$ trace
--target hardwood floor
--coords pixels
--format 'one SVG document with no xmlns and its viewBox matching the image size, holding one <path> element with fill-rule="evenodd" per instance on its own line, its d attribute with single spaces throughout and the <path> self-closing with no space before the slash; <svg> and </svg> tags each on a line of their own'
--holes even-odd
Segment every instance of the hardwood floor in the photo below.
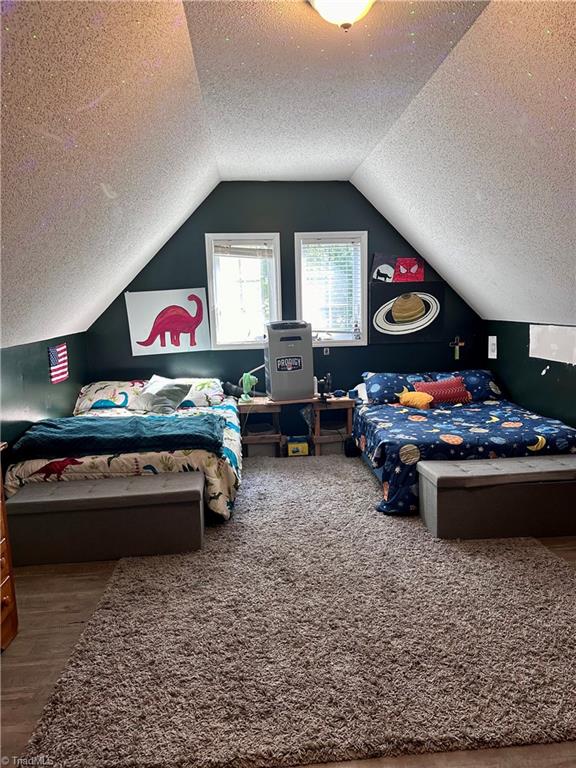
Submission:
<svg viewBox="0 0 576 768">
<path fill-rule="evenodd" d="M 1 765 L 17 765 L 17 759 L 31 734 L 55 683 L 61 674 L 73 648 L 104 591 L 115 566 L 113 562 L 28 567 L 15 569 L 15 578 L 20 624 L 19 634 L 2 656 L 2 736 Z M 404 756 L 307 767 L 312 768 L 576 768 L 576 742 L 473 751 Z M 576 536 L 541 540 L 549 549 L 564 559 L 576 565 Z"/>
<path fill-rule="evenodd" d="M 65 565 L 36 566 L 15 569 L 15 583 L 20 622 L 18 635 L 2 655 L 1 665 L 2 669 L 2 749 L 3 765 L 17 764 L 13 757 L 20 755 L 31 734 L 48 698 L 87 622 L 95 609 L 115 566 L 115 562 L 102 562 Z"/>
</svg>

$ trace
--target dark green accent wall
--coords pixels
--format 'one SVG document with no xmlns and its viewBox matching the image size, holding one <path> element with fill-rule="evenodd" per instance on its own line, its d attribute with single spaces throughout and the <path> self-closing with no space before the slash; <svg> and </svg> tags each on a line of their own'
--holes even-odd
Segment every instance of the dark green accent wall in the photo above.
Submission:
<svg viewBox="0 0 576 768">
<path fill-rule="evenodd" d="M 127 290 L 140 291 L 206 286 L 205 232 L 280 232 L 282 268 L 283 317 L 287 319 L 295 316 L 294 266 L 294 231 L 367 230 L 369 258 L 374 251 L 409 257 L 417 253 L 351 184 L 344 182 L 222 182 L 132 282 Z M 109 378 L 149 377 L 154 372 L 167 375 L 215 375 L 235 382 L 243 371 L 263 363 L 263 353 L 259 350 L 206 352 L 132 357 L 124 298 L 122 293 L 87 332 L 1 350 L 1 373 L 2 439 L 12 442 L 31 423 L 42 418 L 70 415 L 80 386 L 88 381 Z M 335 386 L 346 389 L 358 382 L 364 369 L 405 371 L 450 369 L 481 366 L 491 368 L 502 382 L 510 398 L 524 406 L 576 426 L 576 367 L 528 357 L 529 325 L 524 323 L 482 321 L 446 284 L 445 315 L 445 339 L 437 343 L 407 343 L 331 349 L 330 356 L 324 356 L 321 349 L 315 349 L 315 372 L 319 377 L 331 370 Z M 49 381 L 47 346 L 63 341 L 69 343 L 70 380 L 54 386 Z M 457 363 L 447 342 L 457 334 L 467 341 Z M 498 336 L 498 360 L 486 360 L 487 334 Z M 440 279 L 429 267 L 426 279 Z"/>
<path fill-rule="evenodd" d="M 507 396 L 513 401 L 538 413 L 559 419 L 576 428 L 576 366 L 529 357 L 529 324 L 513 322 L 487 321 L 485 325 L 487 335 L 496 335 L 498 348 L 496 360 L 489 360 L 486 365 L 496 373 L 499 380 L 505 387 Z"/>
<path fill-rule="evenodd" d="M 206 287 L 205 232 L 280 232 L 283 318 L 295 318 L 294 232 L 301 231 L 367 230 L 369 259 L 374 251 L 401 256 L 413 256 L 417 253 L 402 237 L 349 182 L 226 182 L 220 184 L 131 283 L 127 290 L 136 291 Z M 448 342 L 458 333 L 466 342 L 458 367 L 473 366 L 483 359 L 484 341 L 479 318 L 452 289 L 446 286 L 445 309 L 445 339 L 438 343 L 407 343 L 331 349 L 329 356 L 324 356 L 321 349 L 315 349 L 315 373 L 320 377 L 328 371 L 332 372 L 335 387 L 347 389 L 357 383 L 366 369 L 406 371 L 433 369 L 448 370 L 456 366 Z M 154 373 L 169 375 L 213 375 L 236 382 L 243 372 L 263 363 L 262 350 L 201 352 L 132 357 L 124 297 L 122 293 L 88 331 L 87 338 L 89 357 L 89 375 L 91 379 L 147 377 Z M 429 269 L 427 278 L 439 280 L 439 276 Z"/>
<path fill-rule="evenodd" d="M 1 349 L 1 439 L 10 442 L 16 440 L 30 424 L 41 419 L 71 415 L 78 392 L 85 379 L 85 334 L 74 335 Z M 48 347 L 67 341 L 69 360 L 70 379 L 57 384 L 51 384 L 49 374 Z"/>
</svg>

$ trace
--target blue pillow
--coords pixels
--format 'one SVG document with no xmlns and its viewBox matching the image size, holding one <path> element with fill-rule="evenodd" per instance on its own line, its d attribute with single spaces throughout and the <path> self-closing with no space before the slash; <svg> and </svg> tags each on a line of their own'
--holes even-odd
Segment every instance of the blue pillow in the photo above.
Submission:
<svg viewBox="0 0 576 768">
<path fill-rule="evenodd" d="M 399 395 L 404 391 L 414 391 L 414 382 L 432 380 L 429 375 L 418 373 L 402 374 L 390 372 L 372 373 L 374 372 L 366 372 L 361 375 L 366 385 L 367 396 L 370 403 L 393 403 L 399 401 Z"/>
<path fill-rule="evenodd" d="M 463 377 L 465 388 L 471 393 L 472 401 L 497 400 L 501 399 L 503 395 L 490 370 L 472 369 L 460 371 L 430 373 L 429 376 L 435 381 L 455 377 Z"/>
</svg>

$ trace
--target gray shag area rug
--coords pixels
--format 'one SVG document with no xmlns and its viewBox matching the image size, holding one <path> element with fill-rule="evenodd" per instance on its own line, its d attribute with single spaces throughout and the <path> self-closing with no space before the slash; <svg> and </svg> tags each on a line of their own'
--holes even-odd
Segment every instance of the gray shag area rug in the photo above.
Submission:
<svg viewBox="0 0 576 768">
<path fill-rule="evenodd" d="M 418 519 L 385 517 L 372 509 L 379 498 L 379 485 L 360 460 L 341 457 L 248 460 L 234 519 L 208 530 L 203 551 L 186 555 L 121 560 L 104 597 L 77 646 L 29 744 L 26 757 L 48 758 L 54 766 L 113 768 L 263 768 L 415 752 L 438 751 L 576 739 L 576 570 L 531 539 L 454 542 L 433 540 Z"/>
</svg>

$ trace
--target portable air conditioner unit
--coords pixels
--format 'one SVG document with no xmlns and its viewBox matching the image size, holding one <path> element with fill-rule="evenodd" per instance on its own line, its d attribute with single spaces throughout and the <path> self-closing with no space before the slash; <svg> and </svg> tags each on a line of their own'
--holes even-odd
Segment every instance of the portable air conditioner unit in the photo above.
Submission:
<svg viewBox="0 0 576 768">
<path fill-rule="evenodd" d="M 277 321 L 267 325 L 268 342 L 265 351 L 265 371 L 266 391 L 269 398 L 276 401 L 285 400 L 300 400 L 312 398 L 314 393 L 312 339 L 311 325 L 302 321 Z"/>
</svg>

